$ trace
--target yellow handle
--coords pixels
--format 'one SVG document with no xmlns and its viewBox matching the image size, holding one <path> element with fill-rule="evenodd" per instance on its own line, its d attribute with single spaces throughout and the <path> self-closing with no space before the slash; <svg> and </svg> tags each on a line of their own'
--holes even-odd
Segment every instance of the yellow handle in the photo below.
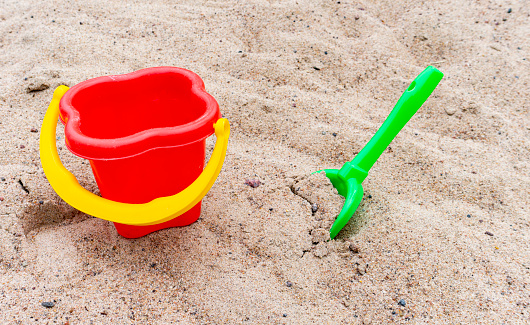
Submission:
<svg viewBox="0 0 530 325">
<path fill-rule="evenodd" d="M 52 187 L 61 198 L 75 208 L 87 214 L 109 221 L 131 225 L 154 225 L 170 220 L 181 215 L 197 204 L 211 188 L 220 172 L 225 158 L 230 130 L 228 119 L 221 118 L 214 125 L 217 141 L 209 162 L 197 179 L 184 190 L 172 196 L 158 198 L 144 204 L 129 204 L 112 201 L 96 195 L 83 188 L 78 182 L 74 175 L 63 166 L 58 155 L 56 145 L 56 129 L 59 113 L 59 101 L 69 88 L 65 86 L 59 86 L 54 92 L 52 100 L 45 115 L 41 129 L 40 142 L 40 153 L 43 169 Z"/>
</svg>

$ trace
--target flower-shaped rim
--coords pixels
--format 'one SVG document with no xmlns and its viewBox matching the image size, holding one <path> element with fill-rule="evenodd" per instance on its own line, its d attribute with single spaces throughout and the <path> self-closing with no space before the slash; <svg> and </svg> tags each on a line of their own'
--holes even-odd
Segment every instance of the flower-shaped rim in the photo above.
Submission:
<svg viewBox="0 0 530 325">
<path fill-rule="evenodd" d="M 130 73 L 120 75 L 104 76 L 87 80 L 76 85 L 69 89 L 60 101 L 60 117 L 65 126 L 65 139 L 68 149 L 73 153 L 83 158 L 94 160 L 109 160 L 126 158 L 137 155 L 156 148 L 163 148 L 176 147 L 203 140 L 214 133 L 213 125 L 221 117 L 217 101 L 205 91 L 203 80 L 196 74 L 186 69 L 174 67 L 155 67 L 140 70 Z M 185 124 L 169 127 L 150 128 L 127 136 L 109 139 L 94 138 L 83 133 L 80 128 L 81 114 L 72 104 L 73 99 L 78 92 L 98 84 L 112 83 L 157 75 L 160 74 L 180 74 L 191 81 L 190 93 L 206 102 L 205 112 L 193 121 Z"/>
</svg>

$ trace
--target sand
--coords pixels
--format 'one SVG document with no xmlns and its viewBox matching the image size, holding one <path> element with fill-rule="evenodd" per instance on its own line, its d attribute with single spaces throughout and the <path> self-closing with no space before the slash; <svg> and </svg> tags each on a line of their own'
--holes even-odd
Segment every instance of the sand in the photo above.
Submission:
<svg viewBox="0 0 530 325">
<path fill-rule="evenodd" d="M 521 324 L 530 323 L 530 117 L 529 112 L 530 8 L 526 1 L 302 1 L 64 1 L 3 0 L 0 11 L 0 324 Z M 70 86 L 97 76 L 126 73 L 153 66 L 181 66 L 199 74 L 233 126 L 226 161 L 218 180 L 203 201 L 201 218 L 191 226 L 164 230 L 133 241 L 119 236 L 110 222 L 88 216 L 67 205 L 53 192 L 40 166 L 38 143 L 41 122 L 55 87 L 63 83 Z M 333 241 L 326 241 L 327 231 L 343 202 L 323 175 L 308 175 L 323 168 L 338 168 L 357 154 L 379 127 L 410 82 L 428 65 L 434 65 L 446 75 L 429 99 L 384 152 L 365 180 L 363 202 L 346 228 Z M 59 125 L 57 137 L 61 159 L 86 188 L 98 192 L 88 164 L 65 149 L 63 127 Z M 253 188 L 244 182 L 258 179 L 262 185 Z M 216 139 L 208 139 L 209 153 Z"/>
</svg>

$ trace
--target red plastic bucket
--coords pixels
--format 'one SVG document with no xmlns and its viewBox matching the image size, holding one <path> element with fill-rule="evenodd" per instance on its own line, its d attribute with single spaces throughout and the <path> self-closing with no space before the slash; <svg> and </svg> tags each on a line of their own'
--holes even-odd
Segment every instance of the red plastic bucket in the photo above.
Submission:
<svg viewBox="0 0 530 325">
<path fill-rule="evenodd" d="M 65 130 L 66 145 L 71 152 L 78 156 L 89 160 L 102 197 L 122 203 L 147 203 L 157 198 L 174 195 L 189 186 L 202 173 L 205 156 L 205 139 L 213 133 L 213 125 L 220 117 L 219 106 L 215 99 L 204 91 L 204 84 L 199 76 L 188 70 L 172 67 L 159 67 L 145 69 L 122 75 L 98 77 L 78 84 L 65 93 L 59 104 L 61 122 L 66 125 Z M 200 217 L 201 206 L 200 202 L 177 218 L 156 225 L 138 226 L 114 223 L 119 234 L 128 238 L 137 238 L 161 229 L 189 225 Z"/>
</svg>

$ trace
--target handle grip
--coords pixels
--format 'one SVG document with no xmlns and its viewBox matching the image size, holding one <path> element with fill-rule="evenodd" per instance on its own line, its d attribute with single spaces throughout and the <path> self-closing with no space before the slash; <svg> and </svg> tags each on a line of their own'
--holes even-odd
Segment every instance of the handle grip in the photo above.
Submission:
<svg viewBox="0 0 530 325">
<path fill-rule="evenodd" d="M 59 101 L 69 88 L 65 86 L 59 86 L 54 92 L 52 100 L 45 115 L 41 129 L 40 142 L 40 152 L 42 167 L 53 189 L 62 199 L 75 208 L 85 213 L 108 221 L 131 225 L 152 225 L 165 222 L 181 215 L 197 204 L 206 194 L 213 185 L 221 170 L 226 154 L 230 129 L 228 119 L 220 118 L 214 125 L 215 133 L 217 138 L 215 147 L 207 165 L 197 179 L 184 190 L 172 196 L 158 198 L 143 204 L 131 204 L 112 201 L 98 196 L 83 188 L 78 182 L 74 175 L 63 166 L 58 155 L 56 145 L 56 127 L 59 115 Z"/>
<path fill-rule="evenodd" d="M 395 137 L 429 97 L 443 77 L 443 73 L 430 65 L 419 75 L 414 80 L 400 98 L 392 111 L 379 129 L 364 148 L 356 156 L 351 163 L 365 171 L 368 172 L 373 165 Z"/>
</svg>

